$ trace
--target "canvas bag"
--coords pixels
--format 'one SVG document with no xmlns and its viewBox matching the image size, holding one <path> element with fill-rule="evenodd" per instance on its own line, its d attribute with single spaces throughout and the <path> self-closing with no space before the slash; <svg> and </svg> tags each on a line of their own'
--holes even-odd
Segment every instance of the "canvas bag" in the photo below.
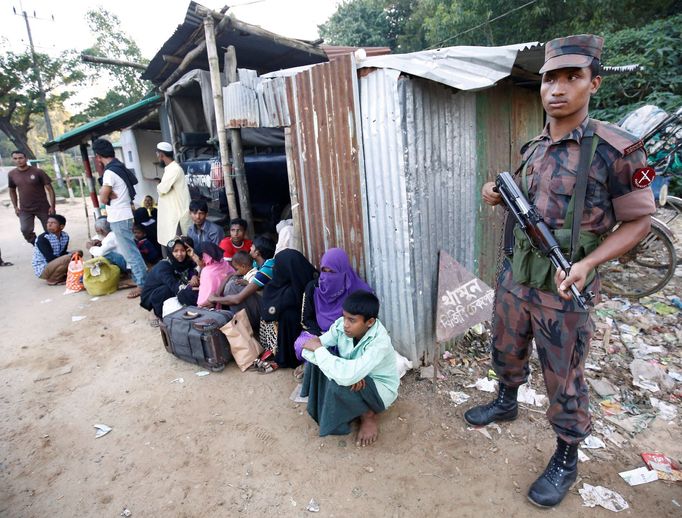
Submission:
<svg viewBox="0 0 682 518">
<path fill-rule="evenodd" d="M 120 277 L 120 270 L 118 266 L 111 264 L 105 257 L 97 257 L 84 262 L 84 269 L 83 284 L 88 293 L 92 296 L 99 296 L 111 294 L 117 291 Z"/>
<path fill-rule="evenodd" d="M 72 256 L 68 266 L 66 281 L 66 288 L 69 293 L 79 292 L 84 289 L 83 280 L 84 266 L 82 256 L 75 252 Z"/>
<path fill-rule="evenodd" d="M 245 308 L 236 313 L 232 319 L 220 329 L 228 340 L 233 358 L 242 372 L 246 371 L 260 355 L 263 351 L 261 346 L 254 336 L 249 319 Z"/>
</svg>

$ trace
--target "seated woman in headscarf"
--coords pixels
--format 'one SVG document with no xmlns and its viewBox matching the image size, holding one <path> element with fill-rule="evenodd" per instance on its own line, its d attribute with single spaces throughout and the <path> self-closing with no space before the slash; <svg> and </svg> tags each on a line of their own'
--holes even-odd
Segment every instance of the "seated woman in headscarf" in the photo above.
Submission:
<svg viewBox="0 0 682 518">
<path fill-rule="evenodd" d="M 262 296 L 260 334 L 261 344 L 265 350 L 256 364 L 260 372 L 269 373 L 280 367 L 287 367 L 294 368 L 300 363 L 294 352 L 294 342 L 301 332 L 301 315 L 302 301 L 305 288 L 309 282 L 315 278 L 317 272 L 311 263 L 298 251 L 291 249 L 286 249 L 278 253 L 274 268 L 272 280 L 264 287 Z"/>
<path fill-rule="evenodd" d="M 193 249 L 194 244 L 190 237 L 177 237 L 168 244 L 168 257 L 155 265 L 148 274 L 142 291 L 140 305 L 147 310 L 152 310 L 157 318 L 149 322 L 154 326 L 158 326 L 158 319 L 162 317 L 163 303 L 170 298 L 177 297 L 180 303 L 184 305 L 196 305 L 199 285 L 199 277 L 196 267 L 199 259 Z"/>
<path fill-rule="evenodd" d="M 318 279 L 309 282 L 305 290 L 302 307 L 302 332 L 295 342 L 295 350 L 297 358 L 301 361 L 303 345 L 307 341 L 328 331 L 332 324 L 342 316 L 344 300 L 352 293 L 358 290 L 374 292 L 360 277 L 353 269 L 345 250 L 338 248 L 331 248 L 322 257 L 320 264 L 321 271 Z M 300 365 L 295 372 L 297 379 L 302 377 L 303 371 Z"/>
<path fill-rule="evenodd" d="M 212 242 L 205 241 L 200 244 L 200 248 L 202 263 L 198 296 L 197 305 L 207 307 L 211 307 L 215 305 L 209 298 L 214 295 L 225 279 L 233 275 L 235 272 L 234 268 L 227 262 L 223 260 L 223 250 L 217 245 Z"/>
<path fill-rule="evenodd" d="M 157 243 L 157 208 L 154 207 L 154 200 L 151 195 L 146 195 L 143 201 L 143 205 L 135 210 L 133 214 L 134 219 L 134 223 L 144 228 L 146 236 L 152 243 Z"/>
</svg>

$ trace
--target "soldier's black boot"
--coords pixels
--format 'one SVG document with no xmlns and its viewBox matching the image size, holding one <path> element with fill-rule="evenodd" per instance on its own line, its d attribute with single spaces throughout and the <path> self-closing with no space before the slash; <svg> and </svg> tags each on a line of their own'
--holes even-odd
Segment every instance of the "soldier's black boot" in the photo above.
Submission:
<svg viewBox="0 0 682 518">
<path fill-rule="evenodd" d="M 578 446 L 569 444 L 558 437 L 556 450 L 544 472 L 531 486 L 528 495 L 529 500 L 534 504 L 541 507 L 551 507 L 555 506 L 561 502 L 574 482 L 577 478 Z"/>
<path fill-rule="evenodd" d="M 498 421 L 506 421 L 516 419 L 518 412 L 517 397 L 518 387 L 512 388 L 500 383 L 497 399 L 487 404 L 474 407 L 468 410 L 464 415 L 465 420 L 470 424 L 476 426 L 483 426 Z"/>
</svg>

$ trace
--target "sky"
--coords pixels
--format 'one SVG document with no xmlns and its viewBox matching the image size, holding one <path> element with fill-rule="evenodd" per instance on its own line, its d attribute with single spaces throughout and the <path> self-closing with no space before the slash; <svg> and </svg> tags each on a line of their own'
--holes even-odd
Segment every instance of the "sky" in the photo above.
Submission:
<svg viewBox="0 0 682 518">
<path fill-rule="evenodd" d="M 101 5 L 119 17 L 124 31 L 130 34 L 140 47 L 144 56 L 150 60 L 164 42 L 171 36 L 177 25 L 182 24 L 190 0 L 119 0 L 104 2 L 93 0 L 0 0 L 0 35 L 2 48 L 17 52 L 27 48 L 28 41 L 25 23 L 22 17 L 14 15 L 13 8 L 19 13 L 26 11 L 31 18 L 35 12 L 37 19 L 29 18 L 35 47 L 38 51 L 55 55 L 68 48 L 85 49 L 93 43 L 84 15 L 88 10 Z M 231 10 L 238 19 L 291 38 L 313 40 L 318 38 L 318 25 L 326 21 L 336 9 L 337 0 L 228 0 Z M 198 3 L 219 11 L 225 4 L 225 0 L 203 0 Z"/>
</svg>

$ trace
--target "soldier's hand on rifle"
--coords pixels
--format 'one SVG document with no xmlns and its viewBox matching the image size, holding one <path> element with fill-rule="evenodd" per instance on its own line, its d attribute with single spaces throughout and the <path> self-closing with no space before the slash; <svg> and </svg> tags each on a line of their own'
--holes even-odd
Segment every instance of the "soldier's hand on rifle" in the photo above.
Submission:
<svg viewBox="0 0 682 518">
<path fill-rule="evenodd" d="M 572 298 L 570 288 L 572 284 L 575 284 L 579 291 L 583 291 L 590 268 L 587 264 L 582 261 L 578 261 L 571 266 L 570 273 L 567 278 L 564 271 L 558 268 L 555 274 L 555 281 L 558 291 L 559 296 L 565 300 L 571 300 Z"/>
<path fill-rule="evenodd" d="M 482 197 L 485 203 L 492 206 L 499 204 L 502 200 L 500 193 L 494 190 L 495 186 L 495 182 L 488 182 L 483 185 L 482 190 Z"/>
</svg>

